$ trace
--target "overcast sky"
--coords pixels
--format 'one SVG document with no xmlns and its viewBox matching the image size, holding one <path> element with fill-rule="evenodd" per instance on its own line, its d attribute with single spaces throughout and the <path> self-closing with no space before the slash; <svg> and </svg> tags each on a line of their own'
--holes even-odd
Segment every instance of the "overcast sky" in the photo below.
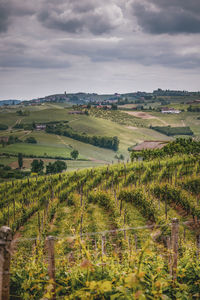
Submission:
<svg viewBox="0 0 200 300">
<path fill-rule="evenodd" d="M 0 0 L 0 99 L 30 99 L 55 93 L 72 92 L 93 92 L 102 93 L 148 91 L 159 88 L 165 89 L 200 90 L 200 0 L 31 0 Z"/>
</svg>

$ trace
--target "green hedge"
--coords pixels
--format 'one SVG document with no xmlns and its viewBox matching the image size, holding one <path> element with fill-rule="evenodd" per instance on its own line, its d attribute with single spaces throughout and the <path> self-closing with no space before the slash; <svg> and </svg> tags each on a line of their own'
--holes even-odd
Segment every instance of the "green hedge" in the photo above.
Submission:
<svg viewBox="0 0 200 300">
<path fill-rule="evenodd" d="M 193 135 L 193 133 L 191 129 L 189 128 L 191 127 L 179 127 L 163 126 L 155 126 L 150 128 L 159 132 L 169 136 L 178 135 Z"/>
</svg>

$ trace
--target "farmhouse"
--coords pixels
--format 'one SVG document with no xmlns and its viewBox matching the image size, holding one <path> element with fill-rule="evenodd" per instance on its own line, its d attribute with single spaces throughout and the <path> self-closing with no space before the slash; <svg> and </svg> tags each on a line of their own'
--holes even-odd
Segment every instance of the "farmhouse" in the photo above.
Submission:
<svg viewBox="0 0 200 300">
<path fill-rule="evenodd" d="M 36 130 L 45 130 L 46 129 L 46 125 L 44 124 L 39 124 L 41 125 L 36 125 Z"/>
<path fill-rule="evenodd" d="M 148 150 L 157 149 L 161 149 L 166 145 L 168 144 L 168 141 L 145 141 L 140 144 L 135 146 L 130 149 L 132 151 L 137 151 Z"/>
<path fill-rule="evenodd" d="M 162 108 L 161 112 L 164 114 L 164 113 L 167 114 L 178 114 L 182 111 L 178 110 L 177 110 L 173 108 Z"/>
</svg>

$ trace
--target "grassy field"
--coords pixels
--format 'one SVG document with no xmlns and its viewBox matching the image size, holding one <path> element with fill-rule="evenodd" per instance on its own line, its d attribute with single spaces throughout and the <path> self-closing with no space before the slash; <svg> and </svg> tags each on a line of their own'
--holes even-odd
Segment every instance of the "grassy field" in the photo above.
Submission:
<svg viewBox="0 0 200 300">
<path fill-rule="evenodd" d="M 170 140 L 172 139 L 149 128 L 151 126 L 190 126 L 196 137 L 200 137 L 200 122 L 197 118 L 200 114 L 198 113 L 183 112 L 177 115 L 170 115 L 157 112 L 139 112 L 140 115 L 131 115 L 126 112 L 118 111 L 107 111 L 94 109 L 90 110 L 89 115 L 73 115 L 69 114 L 70 108 L 64 103 L 59 104 L 55 103 L 49 103 L 44 105 L 36 106 L 0 108 L 0 123 L 7 124 L 10 128 L 5 131 L 0 131 L 0 137 L 12 135 L 19 137 L 23 142 L 28 136 L 32 136 L 36 138 L 37 144 L 20 143 L 8 145 L 4 148 L 0 146 L 0 153 L 9 153 L 16 154 L 20 152 L 27 155 L 46 156 L 55 156 L 70 157 L 70 152 L 76 148 L 79 152 L 79 159 L 88 160 L 87 162 L 83 161 L 78 163 L 70 160 L 69 169 L 75 169 L 81 167 L 87 167 L 106 163 L 117 162 L 116 155 L 123 154 L 126 160 L 129 158 L 128 148 L 137 144 L 145 140 Z M 117 136 L 120 141 L 119 149 L 117 153 L 111 150 L 97 147 L 67 137 L 48 134 L 43 131 L 33 131 L 15 130 L 11 128 L 17 123 L 29 124 L 33 122 L 39 123 L 43 123 L 51 121 L 62 121 L 68 121 L 73 130 L 90 135 L 108 136 L 112 137 Z M 30 112 L 27 116 L 19 116 L 15 113 L 19 109 Z M 5 164 L 6 159 L 4 157 L 1 161 Z M 13 161 L 8 160 L 8 164 L 14 161 Z M 144 118 L 140 116 L 144 113 Z"/>
<path fill-rule="evenodd" d="M 93 161 L 69 160 L 65 161 L 65 162 L 67 166 L 67 171 L 77 170 L 85 168 L 96 167 L 103 165 L 101 161 Z M 14 169 L 18 168 L 18 163 L 17 158 L 13 157 L 7 158 L 3 157 L 5 158 L 0 158 L 0 163 L 5 164 L 3 165 L 8 165 L 12 168 Z M 28 158 L 24 158 L 23 161 L 23 170 L 30 170 L 31 168 L 31 164 L 33 160 L 34 159 Z M 43 159 L 44 165 L 45 166 L 49 163 L 51 162 L 52 163 L 56 161 L 55 159 Z"/>
</svg>

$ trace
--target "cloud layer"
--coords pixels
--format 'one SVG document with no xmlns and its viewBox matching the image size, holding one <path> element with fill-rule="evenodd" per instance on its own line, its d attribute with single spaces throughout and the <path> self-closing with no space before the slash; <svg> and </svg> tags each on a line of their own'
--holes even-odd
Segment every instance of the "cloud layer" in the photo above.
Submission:
<svg viewBox="0 0 200 300">
<path fill-rule="evenodd" d="M 156 34 L 160 34 L 165 33 L 169 34 L 186 33 L 200 33 L 200 2 L 196 0 L 189 0 L 191 1 L 183 0 L 146 0 L 144 1 L 133 1 L 132 6 L 134 15 L 137 19 L 138 23 L 145 32 Z"/>
<path fill-rule="evenodd" d="M 119 91 L 155 88 L 159 86 L 169 88 L 174 87 L 174 79 L 171 74 L 178 77 L 177 86 L 183 89 L 198 89 L 198 74 L 200 67 L 200 3 L 196 0 L 91 0 L 37 0 L 33 1 L 21 0 L 0 0 L 0 88 L 1 92 L 0 98 L 17 96 L 29 98 L 35 95 L 35 88 L 30 81 L 37 82 L 37 95 L 50 93 L 54 85 L 54 91 L 66 90 L 66 84 L 69 90 L 76 91 L 80 90 L 91 91 L 95 88 L 99 92 L 113 92 L 117 87 Z M 24 87 L 24 82 L 26 82 L 26 93 Z M 30 78 L 26 77 L 29 72 Z"/>
</svg>

